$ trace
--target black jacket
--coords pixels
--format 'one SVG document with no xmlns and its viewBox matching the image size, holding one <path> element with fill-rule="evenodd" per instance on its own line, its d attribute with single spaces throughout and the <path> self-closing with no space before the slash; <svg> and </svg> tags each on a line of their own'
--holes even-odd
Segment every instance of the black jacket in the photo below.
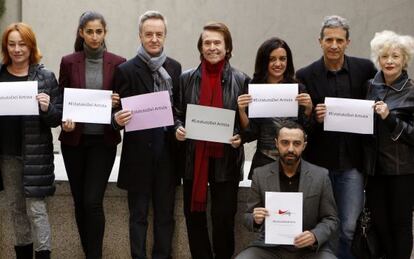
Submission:
<svg viewBox="0 0 414 259">
<path fill-rule="evenodd" d="M 201 87 L 201 65 L 197 67 L 184 72 L 180 77 L 179 98 L 175 106 L 175 128 L 182 126 L 185 128 L 185 121 L 187 104 L 198 104 Z M 237 97 L 245 92 L 250 80 L 248 76 L 241 72 L 231 67 L 229 63 L 226 63 L 224 69 L 222 77 L 223 104 L 223 108 L 236 111 L 234 134 L 240 133 L 240 129 L 238 112 Z M 244 160 L 244 153 L 242 144 L 239 148 L 234 148 L 228 144 L 224 144 L 224 155 L 222 163 L 216 163 L 214 180 L 218 182 L 233 180 L 239 180 L 242 172 L 242 167 Z M 195 142 L 189 139 L 184 142 L 186 143 L 185 152 L 184 179 L 189 180 L 193 179 L 194 168 Z"/>
<path fill-rule="evenodd" d="M 370 175 L 399 175 L 414 174 L 414 84 L 413 80 L 409 79 L 405 70 L 402 74 L 390 87 L 386 85 L 381 72 L 377 73 L 374 79 L 370 80 L 367 97 L 368 100 L 383 100 L 388 106 L 390 113 L 383 121 L 379 115 L 375 114 L 375 130 L 374 134 L 368 138 L 365 147 L 365 164 L 364 162 L 365 171 Z"/>
<path fill-rule="evenodd" d="M 62 97 L 54 73 L 48 70 L 44 69 L 43 65 L 34 64 L 30 66 L 29 70 L 28 81 L 38 81 L 38 93 L 47 93 L 50 97 L 50 102 L 48 111 L 44 112 L 39 109 L 39 116 L 22 116 L 22 156 L 24 168 L 23 177 L 24 192 L 26 197 L 43 197 L 53 195 L 55 191 L 54 180 L 54 168 L 53 139 L 51 131 L 51 127 L 56 127 L 60 125 L 62 116 Z M 5 69 L 5 66 L 0 66 L 0 69 Z"/>
<path fill-rule="evenodd" d="M 159 141 L 164 141 L 162 138 L 166 137 L 166 143 L 168 143 L 168 153 L 174 161 L 175 135 L 174 126 L 170 126 L 165 133 L 163 128 L 157 128 L 128 132 L 124 132 L 121 157 L 118 180 L 117 184 L 119 188 L 125 189 L 129 191 L 146 193 L 151 190 L 154 159 L 155 152 Z M 154 92 L 154 85 L 152 73 L 146 64 L 137 56 L 118 66 L 115 71 L 114 78 L 114 88 L 121 98 L 150 93 Z M 168 57 L 163 65 L 166 70 L 172 79 L 173 85 L 173 91 L 174 99 L 177 94 L 178 84 L 178 79 L 181 73 L 181 65 L 173 59 Z"/>
<path fill-rule="evenodd" d="M 304 158 L 310 162 L 329 169 L 329 170 L 338 169 L 339 159 L 339 147 L 335 144 L 340 136 L 344 136 L 347 150 L 353 167 L 361 170 L 363 153 L 362 151 L 363 135 L 358 134 L 324 131 L 323 128 L 323 123 L 315 123 L 309 133 L 307 147 L 304 152 Z M 310 94 L 314 106 L 325 101 L 325 97 L 337 97 L 334 90 L 329 87 L 324 64 L 323 57 L 308 66 L 297 71 L 296 75 L 297 79 L 305 85 L 308 93 Z M 350 87 L 351 98 L 358 99 L 365 99 L 366 95 L 366 82 L 375 76 L 376 70 L 371 61 L 364 59 L 354 57 L 344 56 L 349 67 Z"/>
</svg>

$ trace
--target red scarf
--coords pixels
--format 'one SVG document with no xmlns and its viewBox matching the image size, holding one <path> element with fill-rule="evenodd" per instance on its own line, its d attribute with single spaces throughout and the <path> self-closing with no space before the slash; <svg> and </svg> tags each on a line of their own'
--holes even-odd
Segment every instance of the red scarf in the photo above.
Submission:
<svg viewBox="0 0 414 259">
<path fill-rule="evenodd" d="M 211 158 L 219 158 L 223 157 L 224 144 L 204 141 L 195 141 L 195 155 L 194 172 L 191 207 L 191 211 L 205 211 L 207 203 L 207 190 L 208 182 L 209 160 Z M 203 59 L 201 66 L 201 89 L 199 99 L 199 105 L 210 106 L 212 107 L 223 108 L 223 103 L 221 81 L 221 77 L 225 62 L 225 60 L 213 65 L 204 60 Z"/>
</svg>

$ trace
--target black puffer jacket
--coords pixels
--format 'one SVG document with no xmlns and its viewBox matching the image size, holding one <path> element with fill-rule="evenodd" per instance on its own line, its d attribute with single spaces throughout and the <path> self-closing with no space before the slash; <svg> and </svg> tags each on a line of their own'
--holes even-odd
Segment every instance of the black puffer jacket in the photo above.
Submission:
<svg viewBox="0 0 414 259">
<path fill-rule="evenodd" d="M 371 175 L 399 175 L 414 174 L 414 99 L 414 82 L 409 78 L 405 70 L 402 74 L 390 87 L 386 85 L 382 76 L 382 72 L 378 72 L 374 78 L 369 82 L 367 100 L 383 100 L 391 111 L 384 121 L 377 115 L 375 115 L 375 131 L 373 136 L 369 136 L 365 148 L 365 172 Z"/>
<path fill-rule="evenodd" d="M 178 103 L 175 104 L 175 125 L 176 129 L 181 126 L 185 127 L 185 120 L 187 104 L 198 104 L 201 87 L 201 65 L 195 68 L 185 71 L 180 77 L 180 82 Z M 236 111 L 234 134 L 240 133 L 239 116 L 238 114 L 237 97 L 247 91 L 247 87 L 250 79 L 247 75 L 231 67 L 229 63 L 226 63 L 224 69 L 222 77 L 223 104 L 223 108 Z M 217 182 L 232 180 L 239 180 L 242 173 L 242 167 L 244 160 L 244 153 L 242 144 L 239 148 L 234 148 L 228 144 L 224 144 L 224 152 L 223 163 L 216 164 L 214 180 Z M 189 180 L 193 179 L 194 168 L 195 142 L 189 139 L 184 142 L 186 142 L 185 155 L 185 164 L 184 179 Z"/>
<path fill-rule="evenodd" d="M 23 180 L 24 190 L 26 197 L 43 197 L 53 195 L 55 191 L 54 180 L 54 168 L 53 139 L 51 131 L 51 127 L 56 127 L 61 124 L 62 112 L 62 97 L 54 73 L 48 70 L 44 69 L 43 65 L 34 64 L 30 66 L 29 71 L 28 81 L 38 81 L 38 93 L 47 93 L 50 97 L 50 102 L 48 111 L 44 112 L 39 109 L 39 116 L 22 116 L 22 155 L 24 167 Z M 0 65 L 0 70 L 6 68 Z"/>
</svg>

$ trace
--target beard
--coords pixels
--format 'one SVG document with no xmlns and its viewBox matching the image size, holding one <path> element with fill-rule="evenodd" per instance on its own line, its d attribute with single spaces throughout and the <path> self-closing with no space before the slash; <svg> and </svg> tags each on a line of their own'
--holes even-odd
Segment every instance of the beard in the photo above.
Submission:
<svg viewBox="0 0 414 259">
<path fill-rule="evenodd" d="M 293 165 L 297 163 L 299 160 L 300 158 L 301 157 L 292 152 L 289 152 L 280 156 L 280 160 L 286 165 Z"/>
</svg>

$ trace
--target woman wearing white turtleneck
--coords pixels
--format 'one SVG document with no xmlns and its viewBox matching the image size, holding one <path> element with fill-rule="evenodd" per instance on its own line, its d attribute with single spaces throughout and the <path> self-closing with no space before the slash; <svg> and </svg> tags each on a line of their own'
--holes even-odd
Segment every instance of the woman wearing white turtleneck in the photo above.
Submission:
<svg viewBox="0 0 414 259">
<path fill-rule="evenodd" d="M 83 250 L 87 258 L 102 258 L 102 247 L 105 224 L 105 218 L 103 208 L 103 198 L 116 153 L 116 147 L 120 140 L 120 133 L 110 125 L 82 123 L 76 123 L 67 119 L 62 125 L 62 130 L 60 137 L 62 153 L 75 205 L 75 216 Z M 99 13 L 88 11 L 81 15 L 75 43 L 75 52 L 62 58 L 60 68 L 59 85 L 61 89 L 68 88 L 78 88 L 112 90 L 114 69 L 126 59 L 106 51 L 105 39 L 106 31 L 106 23 L 104 17 Z M 112 94 L 112 108 L 119 106 L 119 98 L 118 94 Z"/>
</svg>

